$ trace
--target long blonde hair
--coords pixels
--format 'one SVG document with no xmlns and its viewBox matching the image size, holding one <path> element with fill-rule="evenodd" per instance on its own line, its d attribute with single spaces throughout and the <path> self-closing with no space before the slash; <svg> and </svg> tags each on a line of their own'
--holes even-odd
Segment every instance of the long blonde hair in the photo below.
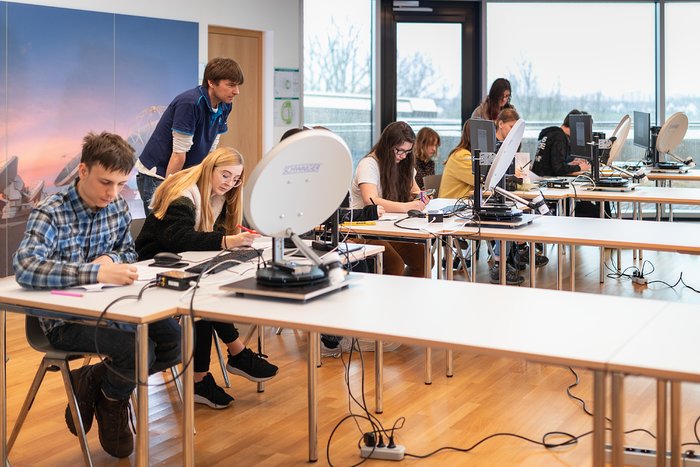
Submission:
<svg viewBox="0 0 700 467">
<path fill-rule="evenodd" d="M 152 213 L 159 219 L 163 219 L 170 205 L 177 199 L 181 197 L 186 189 L 195 184 L 198 188 L 202 199 L 199 230 L 205 232 L 212 232 L 215 221 L 209 201 L 212 193 L 212 179 L 214 168 L 221 166 L 244 166 L 244 158 L 236 149 L 228 147 L 221 147 L 208 154 L 200 164 L 178 172 L 165 180 L 155 191 L 152 204 Z M 226 213 L 224 227 L 227 235 L 232 235 L 240 233 L 238 226 L 242 221 L 241 196 L 245 172 L 244 170 L 241 174 L 242 185 L 232 188 L 224 195 Z"/>
</svg>

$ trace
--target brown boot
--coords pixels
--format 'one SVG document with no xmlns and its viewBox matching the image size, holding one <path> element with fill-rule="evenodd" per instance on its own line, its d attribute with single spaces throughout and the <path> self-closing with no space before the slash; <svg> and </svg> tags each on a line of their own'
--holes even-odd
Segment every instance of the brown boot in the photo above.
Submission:
<svg viewBox="0 0 700 467">
<path fill-rule="evenodd" d="M 130 429 L 128 411 L 129 399 L 113 401 L 106 398 L 100 390 L 97 398 L 95 408 L 95 415 L 98 424 L 99 440 L 104 450 L 109 454 L 115 457 L 120 458 L 128 457 L 134 451 L 134 443 L 133 434 Z"/>
<path fill-rule="evenodd" d="M 101 382 L 106 370 L 106 366 L 103 362 L 98 364 L 85 366 L 71 371 L 71 379 L 82 421 L 84 430 L 86 434 L 90 431 L 93 421 L 95 409 L 95 401 L 100 389 Z M 75 427 L 70 409 L 70 405 L 68 404 L 65 411 L 65 419 L 68 429 L 72 434 L 77 436 L 77 431 Z"/>
</svg>

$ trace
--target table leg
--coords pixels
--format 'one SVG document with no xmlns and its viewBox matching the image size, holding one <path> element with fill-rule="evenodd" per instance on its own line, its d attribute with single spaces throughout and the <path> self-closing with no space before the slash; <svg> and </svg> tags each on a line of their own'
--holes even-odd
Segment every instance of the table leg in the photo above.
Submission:
<svg viewBox="0 0 700 467">
<path fill-rule="evenodd" d="M 260 325 L 256 325 L 259 342 L 259 349 L 258 349 L 260 353 L 265 354 L 265 343 L 264 326 Z M 265 388 L 265 382 L 257 382 L 257 392 L 260 393 L 264 392 Z M 320 356 L 320 351 L 319 354 Z"/>
<path fill-rule="evenodd" d="M 611 396 L 612 410 L 612 467 L 624 467 L 624 376 L 620 373 L 612 373 L 612 392 Z"/>
<path fill-rule="evenodd" d="M 638 204 L 639 220 L 643 220 L 643 218 L 642 203 L 640 202 L 636 204 Z M 639 248 L 638 257 L 639 261 L 642 262 L 643 260 L 643 258 L 644 250 L 640 249 Z"/>
<path fill-rule="evenodd" d="M 140 467 L 147 467 L 149 459 L 149 417 L 148 410 L 149 406 L 148 401 L 148 357 L 149 353 L 148 340 L 148 324 L 138 324 L 136 330 L 136 347 L 137 399 L 137 423 L 136 446 L 136 465 Z"/>
<path fill-rule="evenodd" d="M 460 248 L 458 244 L 455 245 L 454 238 L 451 236 L 445 236 L 446 247 L 445 256 L 447 269 L 446 267 L 447 272 L 446 276 L 448 280 L 453 280 L 453 270 L 452 266 L 453 254 L 452 247 Z M 446 377 L 453 377 L 453 350 L 446 350 Z M 460 255 L 461 257 L 461 250 Z"/>
<path fill-rule="evenodd" d="M 680 381 L 671 381 L 671 463 L 671 467 L 682 467 L 681 437 L 681 383 Z"/>
<path fill-rule="evenodd" d="M 622 270 L 621 266 L 622 256 L 621 254 L 622 252 L 621 248 L 617 248 L 617 270 L 618 274 L 620 274 Z M 621 207 L 621 202 L 617 201 L 617 218 L 620 219 L 622 218 Z"/>
<path fill-rule="evenodd" d="M 530 283 L 530 287 L 535 289 L 536 283 L 536 246 L 535 242 L 529 242 L 529 261 Z"/>
<path fill-rule="evenodd" d="M 194 448 L 194 401 L 193 364 L 189 360 L 193 353 L 193 345 L 194 341 L 192 317 L 187 314 L 183 314 L 180 321 L 182 329 L 181 345 L 182 353 L 183 370 L 181 374 L 183 389 L 183 445 L 182 449 L 183 453 L 183 465 L 186 467 L 191 467 L 195 465 Z"/>
<path fill-rule="evenodd" d="M 315 333 L 315 337 L 313 341 L 313 344 L 319 351 L 316 352 L 316 359 L 315 363 L 317 368 L 322 366 L 320 353 L 320 347 L 321 343 L 320 339 L 320 335 L 319 333 Z"/>
<path fill-rule="evenodd" d="M 319 332 L 308 332 L 308 360 L 307 364 L 308 380 L 308 410 L 309 462 L 316 462 L 318 459 L 317 449 L 318 441 L 318 424 L 317 401 L 316 391 L 317 389 L 316 368 L 317 355 L 319 352 L 319 348 L 316 344 L 319 339 Z"/>
<path fill-rule="evenodd" d="M 563 254 L 563 250 L 564 246 L 559 242 L 557 245 L 557 280 L 556 284 L 557 290 L 562 290 L 563 276 L 564 261 Z"/>
<path fill-rule="evenodd" d="M 602 370 L 594 370 L 594 408 L 593 431 L 593 467 L 604 467 L 605 463 L 605 440 L 606 436 L 605 427 L 605 372 Z"/>
<path fill-rule="evenodd" d="M 443 243 L 443 238 L 435 239 L 436 243 L 436 262 L 437 266 L 436 271 L 438 281 L 443 278 L 442 261 L 441 261 L 443 253 L 443 247 L 447 249 L 446 243 Z M 445 274 L 447 274 L 448 268 L 448 263 L 446 262 Z M 445 250 L 444 255 L 446 259 L 447 255 Z M 450 265 L 451 270 L 451 262 Z"/>
<path fill-rule="evenodd" d="M 571 291 L 575 291 L 575 258 L 576 249 L 575 251 L 576 246 L 572 244 L 571 246 L 570 244 L 570 289 Z"/>
<path fill-rule="evenodd" d="M 600 247 L 599 249 L 600 255 L 599 276 L 599 281 L 602 285 L 604 283 L 605 273 L 605 247 Z M 606 203 L 601 202 L 599 206 L 599 216 L 602 220 L 605 215 L 604 204 Z"/>
<path fill-rule="evenodd" d="M 453 237 L 449 236 L 444 237 L 445 250 L 444 257 L 445 257 L 446 269 L 445 268 L 446 273 L 445 275 L 447 280 L 453 280 L 453 251 Z M 440 270 L 441 266 L 437 269 Z M 441 265 L 441 262 L 437 263 Z"/>
<path fill-rule="evenodd" d="M 471 248 L 471 282 L 476 282 L 477 262 L 477 248 L 479 240 L 473 239 L 470 240 Z"/>
<path fill-rule="evenodd" d="M 383 341 L 377 340 L 375 344 L 375 412 L 379 414 L 383 412 Z"/>
<path fill-rule="evenodd" d="M 429 346 L 425 351 L 425 378 L 424 384 L 428 385 L 432 384 L 432 350 Z"/>
<path fill-rule="evenodd" d="M 657 379 L 657 424 L 656 447 L 656 467 L 666 467 L 666 452 L 667 430 L 667 380 L 661 379 Z"/>
<path fill-rule="evenodd" d="M 502 240 L 496 240 L 500 242 L 499 269 L 499 281 L 501 285 L 506 285 L 507 260 L 506 241 Z"/>
</svg>

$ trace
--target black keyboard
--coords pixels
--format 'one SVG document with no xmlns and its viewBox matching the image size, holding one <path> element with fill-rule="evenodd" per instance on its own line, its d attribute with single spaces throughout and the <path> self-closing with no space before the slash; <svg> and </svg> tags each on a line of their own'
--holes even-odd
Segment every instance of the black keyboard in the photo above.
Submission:
<svg viewBox="0 0 700 467">
<path fill-rule="evenodd" d="M 211 259 L 185 269 L 186 272 L 200 274 L 205 268 L 208 274 L 214 274 L 235 266 L 241 263 L 246 262 L 258 257 L 262 254 L 262 250 L 251 248 L 239 248 L 220 255 Z"/>
</svg>

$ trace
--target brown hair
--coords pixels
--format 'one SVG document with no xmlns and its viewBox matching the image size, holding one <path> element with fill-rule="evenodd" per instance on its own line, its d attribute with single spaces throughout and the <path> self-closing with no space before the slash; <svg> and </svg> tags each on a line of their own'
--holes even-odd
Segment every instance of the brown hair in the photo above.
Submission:
<svg viewBox="0 0 700 467">
<path fill-rule="evenodd" d="M 204 73 L 202 85 L 206 90 L 209 86 L 208 81 L 210 80 L 218 84 L 221 79 L 229 80 L 235 84 L 242 85 L 244 82 L 244 78 L 243 73 L 238 63 L 232 59 L 219 57 L 211 60 L 207 63 Z"/>
<path fill-rule="evenodd" d="M 498 78 L 492 83 L 487 97 L 485 101 L 486 105 L 487 115 L 484 117 L 490 120 L 495 120 L 502 109 L 500 105 L 500 101 L 504 95 L 506 91 L 512 92 L 509 80 L 502 78 Z M 509 107 L 508 103 L 503 108 Z"/>
<path fill-rule="evenodd" d="M 105 169 L 109 171 L 117 171 L 126 174 L 130 173 L 135 164 L 135 149 L 120 136 L 114 133 L 104 132 L 97 134 L 91 132 L 84 136 L 81 157 L 81 163 L 84 163 L 88 168 L 92 168 L 95 164 L 99 164 Z"/>
<path fill-rule="evenodd" d="M 399 121 L 390 123 L 383 131 L 378 141 L 366 157 L 373 156 L 377 161 L 379 168 L 382 197 L 391 201 L 406 202 L 411 200 L 411 189 L 413 185 L 413 172 L 415 165 L 415 158 L 412 151 L 408 152 L 405 159 L 396 164 L 395 149 L 405 142 L 415 143 L 415 133 L 407 123 Z"/>
<path fill-rule="evenodd" d="M 427 127 L 422 127 L 417 134 L 413 153 L 416 159 L 427 163 L 433 156 L 429 155 L 425 150 L 428 145 L 435 144 L 439 146 L 441 142 L 439 134 L 431 128 Z"/>
<path fill-rule="evenodd" d="M 460 149 L 465 149 L 471 152 L 470 127 L 471 129 L 470 120 L 468 120 L 464 123 L 460 141 L 456 147 L 450 152 L 444 163 L 445 165 L 450 157 Z"/>
</svg>

